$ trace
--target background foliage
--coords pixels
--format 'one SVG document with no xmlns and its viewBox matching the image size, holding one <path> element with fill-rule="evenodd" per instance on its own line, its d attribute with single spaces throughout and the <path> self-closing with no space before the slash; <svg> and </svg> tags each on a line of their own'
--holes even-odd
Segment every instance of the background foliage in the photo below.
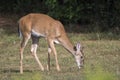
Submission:
<svg viewBox="0 0 120 80">
<path fill-rule="evenodd" d="M 25 15 L 32 12 L 39 13 L 44 13 L 49 15 L 55 18 L 56 19 L 60 20 L 62 23 L 67 24 L 72 24 L 87 25 L 91 25 L 85 28 L 87 28 L 87 31 L 111 31 L 117 33 L 119 33 L 120 29 L 120 24 L 119 26 L 120 20 L 120 0 L 1 0 L 0 5 L 0 11 L 2 15 L 2 13 L 9 14 L 16 14 Z"/>
</svg>

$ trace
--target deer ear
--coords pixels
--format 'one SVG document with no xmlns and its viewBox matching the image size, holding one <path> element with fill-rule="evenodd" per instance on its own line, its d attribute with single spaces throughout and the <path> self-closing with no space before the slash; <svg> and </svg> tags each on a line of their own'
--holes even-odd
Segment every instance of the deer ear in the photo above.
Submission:
<svg viewBox="0 0 120 80">
<path fill-rule="evenodd" d="M 74 50 L 76 51 L 80 51 L 81 47 L 80 43 L 77 43 L 75 47 L 74 45 Z"/>
<path fill-rule="evenodd" d="M 80 51 L 81 47 L 81 44 L 79 43 L 76 44 L 76 49 Z"/>
</svg>

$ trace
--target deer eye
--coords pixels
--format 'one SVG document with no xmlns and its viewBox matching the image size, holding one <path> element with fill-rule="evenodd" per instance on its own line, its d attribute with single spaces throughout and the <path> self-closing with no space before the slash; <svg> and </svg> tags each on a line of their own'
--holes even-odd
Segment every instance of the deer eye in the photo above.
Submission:
<svg viewBox="0 0 120 80">
<path fill-rule="evenodd" d="M 76 52 L 77 50 L 76 46 L 75 45 L 73 48 Z"/>
</svg>

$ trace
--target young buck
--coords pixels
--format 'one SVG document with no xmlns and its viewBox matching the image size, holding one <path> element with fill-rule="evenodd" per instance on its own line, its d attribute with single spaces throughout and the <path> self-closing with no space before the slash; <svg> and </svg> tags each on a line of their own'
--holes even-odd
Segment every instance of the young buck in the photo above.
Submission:
<svg viewBox="0 0 120 80">
<path fill-rule="evenodd" d="M 42 71 L 44 71 L 44 68 L 38 58 L 36 52 L 38 45 L 39 39 L 40 37 L 44 37 L 46 40 L 48 44 L 48 62 L 47 69 L 50 70 L 50 56 L 51 52 L 53 52 L 55 57 L 56 65 L 57 70 L 60 71 L 60 68 L 58 63 L 57 54 L 54 43 L 60 44 L 66 49 L 74 56 L 76 61 L 79 68 L 83 65 L 83 55 L 82 48 L 80 44 L 81 43 L 76 43 L 78 44 L 74 47 L 70 41 L 69 40 L 64 29 L 63 25 L 58 21 L 44 14 L 39 14 L 35 13 L 37 14 L 29 14 L 23 17 L 19 20 L 19 30 L 20 34 L 23 38 L 21 43 L 20 54 L 20 73 L 23 73 L 23 61 L 22 63 L 23 57 L 23 52 L 26 45 L 29 39 L 32 38 L 32 42 L 31 51 L 32 55 L 34 56 Z"/>
</svg>

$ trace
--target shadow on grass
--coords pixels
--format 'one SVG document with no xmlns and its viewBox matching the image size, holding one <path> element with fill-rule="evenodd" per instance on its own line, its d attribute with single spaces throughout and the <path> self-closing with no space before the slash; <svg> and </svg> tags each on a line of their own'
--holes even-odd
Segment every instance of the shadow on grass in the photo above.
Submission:
<svg viewBox="0 0 120 80">
<path fill-rule="evenodd" d="M 10 69 L 6 69 L 1 71 L 4 73 L 20 73 L 20 70 Z M 25 70 L 23 71 L 29 73 L 30 72 L 34 72 L 31 70 Z"/>
</svg>

